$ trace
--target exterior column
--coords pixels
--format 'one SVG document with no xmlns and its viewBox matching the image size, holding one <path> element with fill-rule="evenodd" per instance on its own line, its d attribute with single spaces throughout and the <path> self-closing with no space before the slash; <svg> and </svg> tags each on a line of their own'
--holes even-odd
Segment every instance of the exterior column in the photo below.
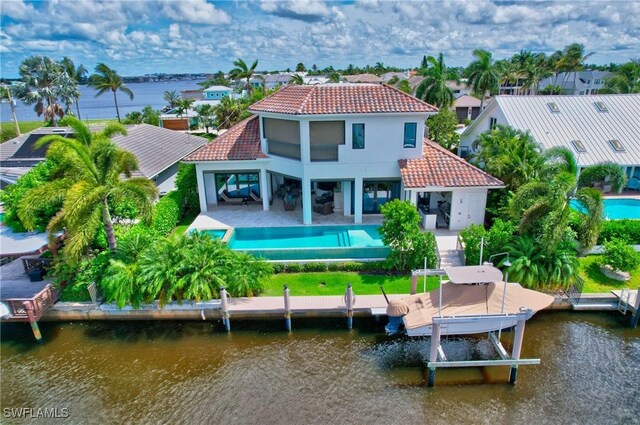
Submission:
<svg viewBox="0 0 640 425">
<path fill-rule="evenodd" d="M 410 191 L 410 204 L 417 207 L 417 203 L 418 193 L 417 191 Z"/>
<path fill-rule="evenodd" d="M 312 210 L 311 187 L 311 180 L 305 176 L 302 180 L 302 198 L 303 220 L 303 224 L 307 225 L 312 224 Z"/>
<path fill-rule="evenodd" d="M 269 211 L 269 199 L 268 178 L 268 174 L 265 168 L 260 169 L 260 189 L 263 207 L 263 211 Z"/>
<path fill-rule="evenodd" d="M 299 121 L 300 131 L 300 139 L 301 157 L 301 161 L 303 164 L 311 162 L 310 153 L 310 136 L 309 121 L 304 119 Z"/>
<path fill-rule="evenodd" d="M 356 177 L 355 181 L 354 198 L 354 224 L 361 224 L 362 220 L 363 198 L 363 181 L 362 177 Z"/>
<path fill-rule="evenodd" d="M 349 216 L 352 214 L 351 209 L 351 181 L 342 181 L 341 184 L 343 195 L 343 210 L 344 216 Z"/>
<path fill-rule="evenodd" d="M 203 176 L 203 172 L 200 165 L 196 164 L 196 172 L 198 191 L 201 212 L 207 212 L 207 204 L 205 192 L 204 180 Z"/>
</svg>

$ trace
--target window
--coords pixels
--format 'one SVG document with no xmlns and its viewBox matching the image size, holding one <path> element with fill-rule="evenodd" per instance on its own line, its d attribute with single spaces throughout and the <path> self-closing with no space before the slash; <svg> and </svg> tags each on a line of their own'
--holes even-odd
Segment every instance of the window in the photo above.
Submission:
<svg viewBox="0 0 640 425">
<path fill-rule="evenodd" d="M 493 117 L 490 117 L 489 128 L 491 130 L 492 130 L 496 127 L 497 123 L 497 118 Z"/>
<path fill-rule="evenodd" d="M 404 123 L 404 139 L 403 148 L 415 148 L 416 146 L 417 123 Z"/>
<path fill-rule="evenodd" d="M 579 95 L 585 95 L 585 91 L 579 91 Z"/>
<path fill-rule="evenodd" d="M 601 112 L 608 112 L 608 108 L 603 102 L 599 101 L 594 103 L 597 109 Z"/>
<path fill-rule="evenodd" d="M 547 105 L 550 110 L 550 111 L 555 113 L 560 112 L 558 105 L 554 102 L 548 102 Z"/>
<path fill-rule="evenodd" d="M 572 140 L 571 143 L 576 151 L 579 153 L 581 153 L 586 152 L 586 148 L 583 143 L 579 140 Z"/>
<path fill-rule="evenodd" d="M 256 196 L 260 197 L 260 192 L 259 175 L 256 173 L 216 173 L 215 176 L 218 201 L 222 200 L 223 198 L 222 194 L 229 198 L 249 198 L 252 192 Z"/>
<path fill-rule="evenodd" d="M 619 152 L 624 152 L 625 150 L 624 146 L 622 144 L 619 140 L 615 139 L 611 140 L 609 140 L 609 143 L 614 150 L 614 151 Z"/>
<path fill-rule="evenodd" d="M 357 124 L 352 124 L 352 149 L 364 149 L 365 145 L 365 126 L 362 122 Z"/>
<path fill-rule="evenodd" d="M 459 156 L 463 158 L 467 158 L 469 155 L 470 154 L 468 146 L 461 146 L 460 148 L 460 152 Z"/>
</svg>

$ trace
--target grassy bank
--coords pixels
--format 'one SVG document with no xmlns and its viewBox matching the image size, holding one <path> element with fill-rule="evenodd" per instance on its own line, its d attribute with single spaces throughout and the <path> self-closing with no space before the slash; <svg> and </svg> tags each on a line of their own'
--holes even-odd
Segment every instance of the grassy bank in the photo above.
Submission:
<svg viewBox="0 0 640 425">
<path fill-rule="evenodd" d="M 275 275 L 265 280 L 263 296 L 281 296 L 283 292 L 283 285 L 288 284 L 292 296 L 335 295 L 343 295 L 346 289 L 347 284 L 351 282 L 355 295 L 364 295 L 381 294 L 380 288 L 381 284 L 388 294 L 407 294 L 410 290 L 410 279 L 409 275 L 394 276 L 361 274 L 353 272 L 325 272 L 321 273 L 285 273 Z M 427 281 L 427 290 L 437 289 L 438 279 L 432 277 Z M 420 280 L 418 289 L 422 292 L 422 280 Z"/>
<path fill-rule="evenodd" d="M 16 137 L 15 127 L 12 121 L 0 123 L 0 143 L 10 140 Z M 32 131 L 36 129 L 44 126 L 44 121 L 20 121 L 19 124 L 20 130 L 22 134 Z M 91 125 L 96 125 L 105 124 L 111 122 L 117 122 L 117 119 L 93 119 L 89 120 L 82 120 Z"/>
<path fill-rule="evenodd" d="M 581 267 L 580 274 L 585 281 L 583 293 L 607 293 L 610 291 L 625 288 L 637 289 L 640 284 L 640 269 L 631 273 L 631 281 L 623 282 L 608 278 L 600 271 L 598 262 L 601 256 L 596 255 L 579 258 Z"/>
</svg>

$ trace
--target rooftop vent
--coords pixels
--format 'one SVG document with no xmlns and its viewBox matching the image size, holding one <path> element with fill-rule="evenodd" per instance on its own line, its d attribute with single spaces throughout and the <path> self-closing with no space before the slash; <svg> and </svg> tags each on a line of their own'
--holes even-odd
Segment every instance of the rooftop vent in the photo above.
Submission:
<svg viewBox="0 0 640 425">
<path fill-rule="evenodd" d="M 576 151 L 580 153 L 582 153 L 586 152 L 586 148 L 583 143 L 579 140 L 572 140 L 571 143 Z"/>
<path fill-rule="evenodd" d="M 602 102 L 600 101 L 596 101 L 598 102 L 594 102 L 595 105 L 597 109 L 601 112 L 608 112 L 608 109 L 606 105 Z"/>
<path fill-rule="evenodd" d="M 556 113 L 560 112 L 558 105 L 554 102 L 547 102 L 547 105 L 551 112 Z"/>
<path fill-rule="evenodd" d="M 615 139 L 611 140 L 609 140 L 609 143 L 614 150 L 614 151 L 619 152 L 624 152 L 625 150 L 624 146 L 622 144 L 619 140 Z"/>
</svg>

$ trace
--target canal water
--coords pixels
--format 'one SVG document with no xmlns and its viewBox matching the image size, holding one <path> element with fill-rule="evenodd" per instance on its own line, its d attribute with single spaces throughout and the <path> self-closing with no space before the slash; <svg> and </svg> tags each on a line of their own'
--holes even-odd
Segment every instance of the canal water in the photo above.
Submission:
<svg viewBox="0 0 640 425">
<path fill-rule="evenodd" d="M 516 386 L 505 384 L 509 370 L 502 368 L 438 371 L 436 388 L 426 387 L 424 366 L 429 348 L 428 339 L 390 339 L 381 335 L 383 323 L 370 319 L 356 319 L 356 330 L 344 331 L 344 321 L 295 321 L 293 334 L 282 332 L 283 322 L 235 322 L 232 334 L 223 334 L 220 322 L 117 322 L 41 323 L 45 343 L 34 343 L 27 324 L 2 325 L 1 353 L 1 403 L 3 415 L 7 408 L 67 408 L 69 416 L 63 423 L 274 424 L 513 424 L 640 424 L 640 329 L 631 329 L 618 313 L 541 312 L 527 323 L 523 357 L 541 357 L 542 365 L 521 367 Z M 484 339 L 445 338 L 445 349 L 454 359 L 485 358 L 493 354 Z M 3 417 L 2 424 L 30 422 Z M 506 331 L 502 341 L 508 345 L 513 335 Z"/>
</svg>

